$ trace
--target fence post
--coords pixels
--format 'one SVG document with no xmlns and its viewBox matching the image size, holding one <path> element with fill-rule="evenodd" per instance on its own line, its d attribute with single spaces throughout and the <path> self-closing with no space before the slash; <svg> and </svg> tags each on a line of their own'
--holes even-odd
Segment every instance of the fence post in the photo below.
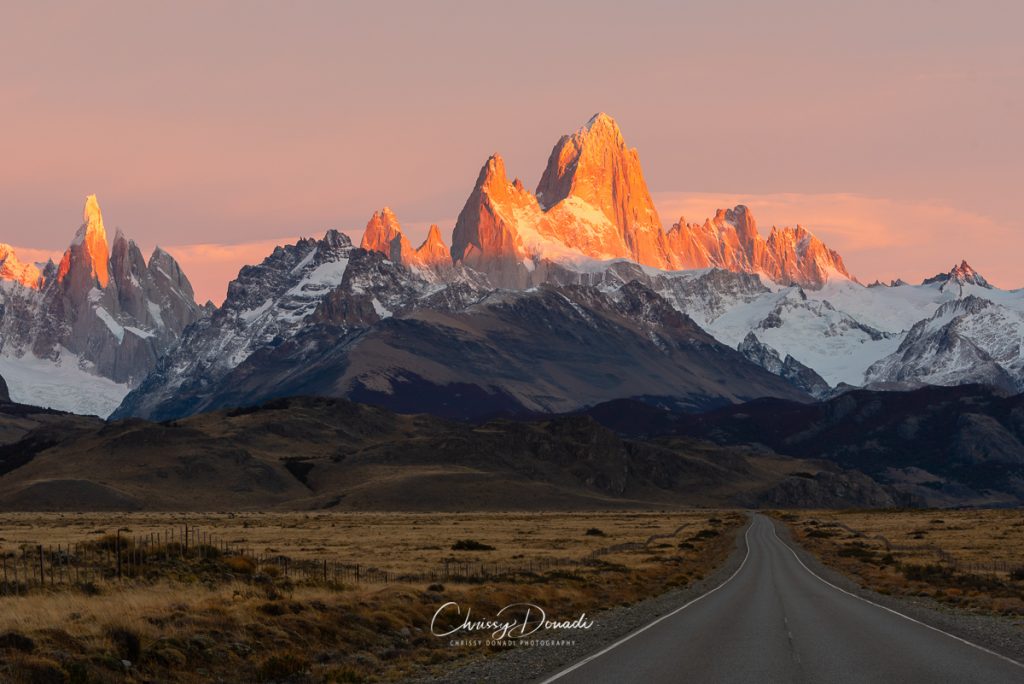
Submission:
<svg viewBox="0 0 1024 684">
<path fill-rule="evenodd" d="M 118 529 L 116 535 L 115 545 L 116 565 L 116 577 L 120 580 L 122 576 L 121 558 L 120 547 L 120 529 Z"/>
<path fill-rule="evenodd" d="M 44 562 L 44 555 L 43 546 L 39 544 L 38 548 L 39 558 L 40 580 L 40 587 L 43 587 L 45 585 Z"/>
</svg>

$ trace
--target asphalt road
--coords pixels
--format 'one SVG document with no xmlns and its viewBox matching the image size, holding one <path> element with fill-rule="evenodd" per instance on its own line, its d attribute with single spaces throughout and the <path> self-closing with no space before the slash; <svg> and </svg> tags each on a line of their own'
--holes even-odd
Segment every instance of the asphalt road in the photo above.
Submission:
<svg viewBox="0 0 1024 684">
<path fill-rule="evenodd" d="M 770 520 L 756 514 L 746 533 L 748 554 L 736 573 L 718 587 L 586 659 L 543 681 L 564 684 L 682 683 L 863 682 L 892 684 L 915 683 L 1024 683 L 1024 666 L 848 593 L 813 574 L 775 533 Z"/>
</svg>

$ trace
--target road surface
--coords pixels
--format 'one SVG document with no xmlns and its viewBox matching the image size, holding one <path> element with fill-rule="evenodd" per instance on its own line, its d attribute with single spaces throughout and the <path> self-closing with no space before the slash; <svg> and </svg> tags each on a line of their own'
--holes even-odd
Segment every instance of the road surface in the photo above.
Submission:
<svg viewBox="0 0 1024 684">
<path fill-rule="evenodd" d="M 797 682 L 801 683 L 862 682 L 893 684 L 917 683 L 1024 683 L 1024 666 L 852 595 L 813 574 L 778 536 L 767 517 L 756 515 L 746 533 L 747 554 L 738 571 L 718 587 L 598 653 L 542 681 L 560 684 L 687 683 L 750 683 Z"/>
</svg>

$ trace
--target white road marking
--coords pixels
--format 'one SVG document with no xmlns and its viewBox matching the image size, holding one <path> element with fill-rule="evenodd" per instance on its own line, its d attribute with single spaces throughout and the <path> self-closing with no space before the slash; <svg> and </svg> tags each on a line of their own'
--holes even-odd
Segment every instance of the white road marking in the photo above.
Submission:
<svg viewBox="0 0 1024 684">
<path fill-rule="evenodd" d="M 972 642 L 921 621 L 841 588 L 821 577 L 813 571 L 803 562 L 795 551 L 779 537 L 773 523 L 772 530 L 775 537 L 794 557 L 801 566 L 810 574 L 824 584 L 842 593 L 912 622 L 953 639 L 985 653 L 1024 669 L 1024 663 L 1020 662 Z"/>
<path fill-rule="evenodd" d="M 756 518 L 752 518 L 751 522 L 746 531 L 744 537 L 746 548 L 746 553 L 739 567 L 724 581 L 709 591 L 693 599 L 681 606 L 638 629 L 612 644 L 573 665 L 542 681 L 541 684 L 548 684 L 557 680 L 607 653 L 661 622 L 679 613 L 695 603 L 714 593 L 726 585 L 736 577 L 745 565 L 750 554 L 749 534 L 756 522 Z"/>
</svg>

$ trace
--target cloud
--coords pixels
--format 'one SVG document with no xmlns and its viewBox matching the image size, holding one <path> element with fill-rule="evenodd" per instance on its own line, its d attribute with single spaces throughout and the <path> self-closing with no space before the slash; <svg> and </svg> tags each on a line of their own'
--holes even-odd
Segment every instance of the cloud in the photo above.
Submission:
<svg viewBox="0 0 1024 684">
<path fill-rule="evenodd" d="M 1016 287 L 1023 284 L 1012 255 L 1020 241 L 1011 228 L 981 213 L 970 212 L 940 201 L 907 201 L 845 193 L 810 194 L 794 193 L 757 194 L 660 192 L 653 196 L 667 227 L 685 215 L 687 222 L 701 222 L 718 208 L 746 204 L 756 219 L 763 236 L 774 226 L 803 225 L 841 254 L 849 270 L 863 281 L 886 280 L 900 277 L 912 282 L 945 270 L 964 258 L 992 281 L 1003 287 Z"/>
</svg>

